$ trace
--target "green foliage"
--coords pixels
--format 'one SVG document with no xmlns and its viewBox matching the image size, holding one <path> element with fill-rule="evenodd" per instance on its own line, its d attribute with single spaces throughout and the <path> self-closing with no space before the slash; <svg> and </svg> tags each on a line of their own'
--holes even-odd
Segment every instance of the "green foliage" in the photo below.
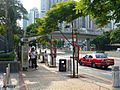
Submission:
<svg viewBox="0 0 120 90">
<path fill-rule="evenodd" d="M 15 53 L 14 52 L 10 52 L 8 53 L 0 53 L 0 61 L 10 61 L 13 60 L 11 61 L 15 60 Z"/>
<path fill-rule="evenodd" d="M 2 22 L 8 23 L 8 22 L 12 24 L 14 23 L 15 24 L 17 19 L 19 19 L 24 18 L 24 14 L 28 13 L 27 12 L 25 8 L 23 7 L 22 3 L 18 0 L 0 0 L 0 13 L 1 11 L 0 17 Z"/>
<path fill-rule="evenodd" d="M 99 36 L 92 41 L 91 44 L 95 44 L 97 49 L 100 50 L 105 50 L 105 46 L 108 44 L 115 44 L 120 43 L 120 28 L 115 28 L 117 29 L 107 32 L 106 32 L 102 35 Z"/>
<path fill-rule="evenodd" d="M 15 45 L 19 45 L 18 44 L 20 40 L 20 37 L 16 34 L 14 34 L 14 39 Z"/>
<path fill-rule="evenodd" d="M 47 11 L 49 12 L 47 12 L 45 17 L 38 19 L 40 18 L 37 18 L 35 23 L 30 25 L 30 26 L 27 27 L 26 32 L 27 30 L 27 34 L 28 36 L 39 35 L 45 35 L 50 33 L 58 29 L 58 22 L 66 21 L 67 23 L 72 21 L 80 16 L 82 16 L 82 13 L 76 13 L 75 6 L 78 4 L 74 1 L 71 1 L 71 0 L 67 2 L 61 2 L 54 5 L 53 6 L 50 10 Z M 40 38 L 39 37 L 38 41 L 43 43 L 44 44 L 49 44 L 46 42 L 50 42 L 51 41 L 47 38 L 49 37 L 44 36 L 46 37 Z"/>
<path fill-rule="evenodd" d="M 38 37 L 37 42 L 39 42 L 43 45 L 48 45 L 50 41 L 49 37 L 47 36 L 43 36 L 45 37 L 39 38 Z"/>
<path fill-rule="evenodd" d="M 55 47 L 58 47 L 59 48 L 64 46 L 64 40 L 56 39 L 54 42 Z"/>
<path fill-rule="evenodd" d="M 111 32 L 110 36 L 111 42 L 112 43 L 120 43 L 120 27 L 118 28 L 117 28 Z"/>
<path fill-rule="evenodd" d="M 45 19 L 46 24 L 45 22 L 45 28 L 46 32 L 50 32 L 49 33 L 57 29 L 58 25 L 58 21 L 59 23 L 63 21 L 70 22 L 79 17 L 82 16 L 82 13 L 78 12 L 80 13 L 76 13 L 75 7 L 77 4 L 77 2 L 73 1 L 70 1 L 66 2 L 61 2 L 54 5 L 53 6 L 47 13 Z"/>
<path fill-rule="evenodd" d="M 0 24 L 0 33 L 3 34 L 5 33 L 5 28 L 6 28 L 5 24 Z"/>
<path fill-rule="evenodd" d="M 110 44 L 110 33 L 112 32 L 105 32 L 104 34 L 99 36 L 92 41 L 91 44 L 95 44 L 96 45 L 96 49 L 101 50 L 105 50 L 105 46 L 108 44 Z"/>
<path fill-rule="evenodd" d="M 120 20 L 120 0 L 80 0 L 76 7 L 77 12 L 79 12 L 84 11 L 82 12 L 86 15 L 90 15 L 95 19 L 97 24 L 98 24 L 99 27 L 102 27 L 107 24 L 112 20 L 115 20 L 115 22 L 119 22 Z"/>
<path fill-rule="evenodd" d="M 27 36 L 32 36 L 43 35 L 44 33 L 44 28 L 45 24 L 44 26 L 45 22 L 44 18 L 36 18 L 36 22 L 30 25 L 26 28 L 26 32 Z"/>
<path fill-rule="evenodd" d="M 0 34 L 2 32 L 6 39 L 6 43 L 5 46 L 7 51 L 12 51 L 12 50 L 14 46 L 13 40 L 14 34 L 17 34 L 17 31 L 15 30 L 18 30 L 17 21 L 19 19 L 25 18 L 24 15 L 28 13 L 27 12 L 26 9 L 25 9 L 20 1 L 21 0 L 0 0 L 0 32 L 1 30 Z M 5 27 L 2 27 L 1 29 L 1 25 L 3 25 L 3 23 Z"/>
</svg>

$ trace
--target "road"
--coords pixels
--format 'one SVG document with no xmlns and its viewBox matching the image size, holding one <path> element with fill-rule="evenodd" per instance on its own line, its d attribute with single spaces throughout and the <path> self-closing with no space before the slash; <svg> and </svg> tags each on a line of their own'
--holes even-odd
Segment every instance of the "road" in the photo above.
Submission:
<svg viewBox="0 0 120 90">
<path fill-rule="evenodd" d="M 80 66 L 79 64 L 79 74 L 85 74 L 91 76 L 93 76 L 102 80 L 106 80 L 107 81 L 112 82 L 112 66 L 109 66 L 108 69 L 94 68 L 87 66 Z M 59 59 L 70 59 L 70 56 L 72 56 L 72 54 L 63 53 L 60 55 L 58 55 L 56 61 L 57 59 L 57 66 L 59 63 Z M 115 64 L 116 66 L 120 66 L 120 60 L 119 62 L 120 58 L 111 57 L 115 59 Z M 84 56 L 84 54 L 80 55 L 83 56 Z"/>
<path fill-rule="evenodd" d="M 89 76 L 87 77 L 91 77 L 93 79 L 97 79 L 102 81 L 105 80 L 111 83 L 112 83 L 112 66 L 109 66 L 108 69 L 93 68 L 88 66 L 81 66 L 79 65 L 78 69 L 79 67 L 79 72 L 78 70 L 79 74 L 84 74 Z M 56 52 L 58 53 L 56 60 L 57 67 L 59 64 L 59 59 L 64 59 L 69 60 L 70 58 L 71 55 L 72 57 L 72 53 L 68 53 L 61 51 Z M 112 57 L 109 56 L 111 58 L 114 58 L 115 62 L 115 66 L 120 66 L 120 57 L 113 57 L 115 55 L 112 55 Z M 80 57 L 82 57 L 86 54 L 80 54 Z M 50 52 L 49 50 L 48 52 Z"/>
</svg>

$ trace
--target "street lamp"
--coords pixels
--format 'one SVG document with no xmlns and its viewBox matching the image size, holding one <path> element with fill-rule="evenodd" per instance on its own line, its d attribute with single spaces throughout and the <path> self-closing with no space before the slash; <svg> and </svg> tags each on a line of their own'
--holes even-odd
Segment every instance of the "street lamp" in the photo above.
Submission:
<svg viewBox="0 0 120 90">
<path fill-rule="evenodd" d="M 72 23 L 72 41 L 73 51 L 72 55 L 73 53 L 73 78 L 75 78 L 75 47 L 74 38 L 74 34 L 73 25 L 73 21 Z"/>
<path fill-rule="evenodd" d="M 77 44 L 78 39 L 77 38 L 77 33 L 78 35 L 77 29 L 73 28 L 73 20 L 71 24 L 72 36 L 71 34 L 72 39 L 72 43 L 70 43 L 70 41 L 68 39 L 61 30 L 59 30 L 61 34 L 62 34 L 65 39 L 73 46 L 73 51 L 72 55 L 73 61 L 73 73 L 72 77 L 75 78 L 76 78 L 76 74 L 75 70 L 76 68 L 77 70 L 77 78 L 78 76 L 78 63 L 79 55 L 78 56 L 79 52 L 78 48 L 77 50 L 78 46 L 79 45 L 75 44 L 75 41 Z M 77 62 L 77 67 L 75 68 L 75 57 L 77 60 L 76 64 Z M 70 28 L 70 25 L 66 25 L 65 28 Z M 59 29 L 60 29 L 60 24 L 58 24 Z M 76 38 L 76 41 L 75 40 Z M 71 57 L 70 56 L 70 58 L 71 58 Z"/>
</svg>

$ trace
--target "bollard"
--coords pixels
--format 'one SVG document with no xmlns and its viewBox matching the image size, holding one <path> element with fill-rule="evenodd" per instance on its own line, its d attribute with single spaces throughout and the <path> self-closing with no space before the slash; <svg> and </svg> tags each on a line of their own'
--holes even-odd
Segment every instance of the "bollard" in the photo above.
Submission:
<svg viewBox="0 0 120 90">
<path fill-rule="evenodd" d="M 8 84 L 9 84 L 10 76 L 10 65 L 9 63 L 7 68 L 6 66 L 6 73 L 3 74 L 3 88 L 6 89 Z"/>
<path fill-rule="evenodd" d="M 9 84 L 10 76 L 10 65 L 9 63 L 7 68 L 6 66 L 6 72 L 7 84 Z"/>
<path fill-rule="evenodd" d="M 6 88 L 7 86 L 6 74 L 5 72 L 3 75 L 3 88 Z"/>
<path fill-rule="evenodd" d="M 113 88 L 120 88 L 120 74 L 119 70 L 120 72 L 119 66 L 113 66 L 112 71 L 112 84 Z"/>
</svg>

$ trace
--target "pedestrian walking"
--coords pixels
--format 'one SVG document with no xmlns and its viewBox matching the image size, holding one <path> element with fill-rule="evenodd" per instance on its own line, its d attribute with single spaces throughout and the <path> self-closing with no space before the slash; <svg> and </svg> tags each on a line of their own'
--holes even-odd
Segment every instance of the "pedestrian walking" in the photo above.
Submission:
<svg viewBox="0 0 120 90">
<path fill-rule="evenodd" d="M 36 51 L 34 46 L 33 45 L 29 54 L 30 58 L 30 60 L 32 63 L 32 68 L 38 69 L 37 68 L 37 51 Z"/>
<path fill-rule="evenodd" d="M 31 57 L 30 52 L 31 54 L 31 46 L 29 49 L 29 54 L 28 52 L 29 58 L 28 56 L 29 64 L 29 68 L 32 68 L 32 64 Z"/>
<path fill-rule="evenodd" d="M 48 55 L 46 50 L 45 49 L 44 55 L 45 65 L 48 65 Z"/>
</svg>

